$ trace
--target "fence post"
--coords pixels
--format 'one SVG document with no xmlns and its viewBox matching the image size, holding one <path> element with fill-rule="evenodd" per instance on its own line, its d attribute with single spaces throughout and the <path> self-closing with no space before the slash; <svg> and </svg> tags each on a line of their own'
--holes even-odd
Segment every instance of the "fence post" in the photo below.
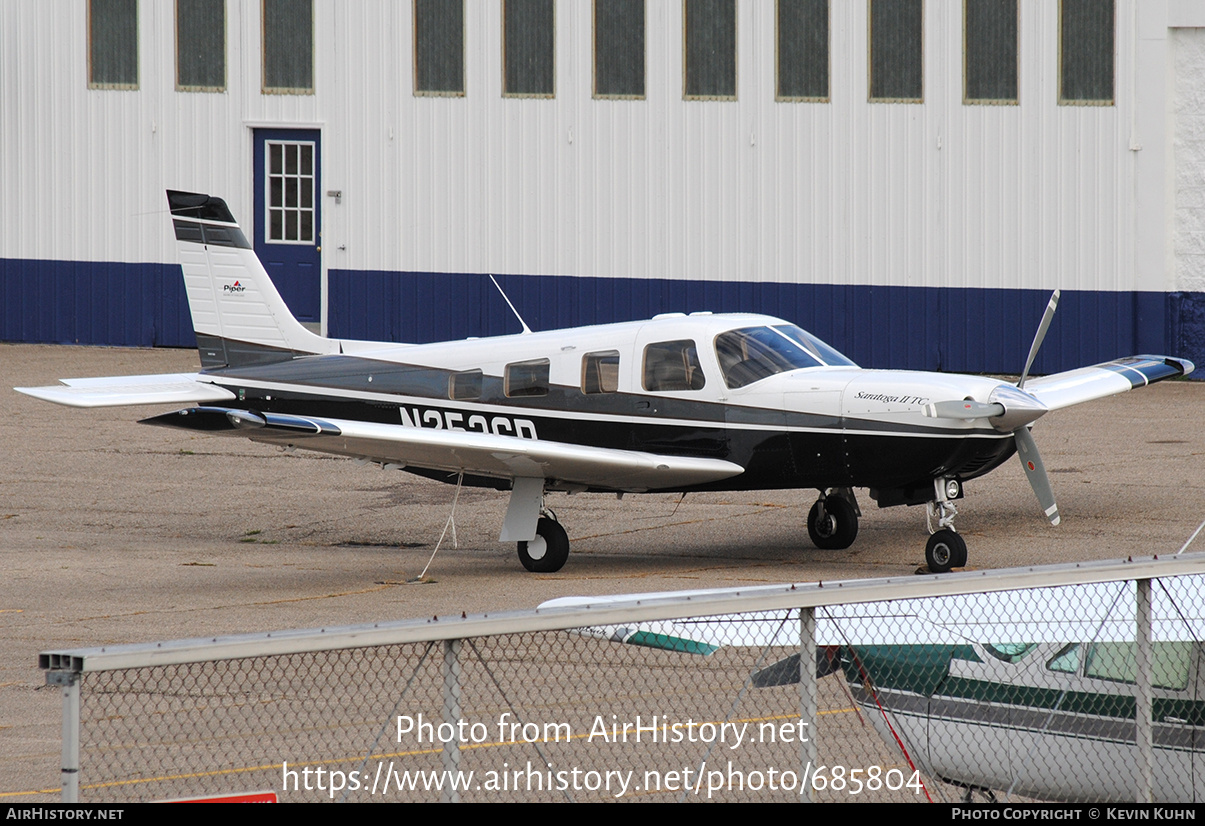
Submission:
<svg viewBox="0 0 1205 826">
<path fill-rule="evenodd" d="M 462 641 L 459 639 L 444 640 L 443 681 L 443 721 L 451 725 L 453 731 L 457 732 L 454 740 L 442 743 L 442 762 L 445 780 L 444 789 L 441 795 L 441 802 L 459 803 L 460 799 L 458 777 L 461 753 L 460 727 L 461 711 L 461 667 L 459 661 L 459 655 Z"/>
<path fill-rule="evenodd" d="M 800 654 L 799 658 L 800 680 L 800 708 L 801 720 L 808 728 L 807 738 L 800 743 L 800 783 L 807 783 L 807 794 L 799 796 L 806 802 L 814 802 L 814 788 L 811 783 L 812 774 L 815 770 L 818 753 L 816 741 L 818 708 L 816 625 L 815 607 L 800 608 Z"/>
<path fill-rule="evenodd" d="M 1151 623 L 1152 619 L 1151 600 L 1151 579 L 1137 579 L 1136 584 L 1136 669 L 1135 692 L 1136 718 L 1136 803 L 1152 803 L 1153 763 L 1152 755 L 1153 739 L 1153 727 L 1152 716 L 1153 706 L 1152 675 L 1151 670 L 1152 660 Z"/>
<path fill-rule="evenodd" d="M 66 670 L 47 670 L 46 675 L 46 685 L 60 685 L 62 694 L 62 726 L 61 771 L 62 803 L 77 803 L 79 794 L 80 672 Z"/>
</svg>

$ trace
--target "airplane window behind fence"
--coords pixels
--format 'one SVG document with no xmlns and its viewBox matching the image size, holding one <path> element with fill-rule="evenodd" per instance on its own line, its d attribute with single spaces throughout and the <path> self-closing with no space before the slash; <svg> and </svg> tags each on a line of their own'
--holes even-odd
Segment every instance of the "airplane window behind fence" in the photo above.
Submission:
<svg viewBox="0 0 1205 826">
<path fill-rule="evenodd" d="M 1100 642 L 1089 646 L 1086 657 L 1085 676 L 1134 684 L 1137 675 L 1136 656 L 1136 644 L 1132 642 Z M 1152 642 L 1152 662 L 1151 675 L 1152 685 L 1158 688 L 1181 690 L 1187 686 L 1194 642 Z"/>
<path fill-rule="evenodd" d="M 481 398 L 482 390 L 482 370 L 472 370 L 449 375 L 449 398 L 453 400 L 472 400 Z"/>
<path fill-rule="evenodd" d="M 1047 666 L 1049 670 L 1073 674 L 1077 673 L 1079 668 L 1081 643 L 1074 643 L 1064 647 L 1057 655 L 1048 662 Z"/>
<path fill-rule="evenodd" d="M 619 351 L 607 351 L 596 353 L 590 353 L 583 356 L 581 391 L 586 394 L 614 393 L 618 391 Z"/>
<path fill-rule="evenodd" d="M 549 386 L 550 363 L 548 359 L 543 359 L 506 365 L 505 396 L 510 397 L 543 396 L 548 394 Z"/>
<path fill-rule="evenodd" d="M 698 390 L 704 388 L 705 380 L 694 342 L 690 340 L 681 340 L 650 344 L 645 348 L 644 355 L 643 385 L 645 390 L 662 392 L 671 391 Z"/>
<path fill-rule="evenodd" d="M 1038 646 L 1034 643 L 999 643 L 984 645 L 985 650 L 994 657 L 1007 663 L 1016 663 L 1022 660 Z"/>
</svg>

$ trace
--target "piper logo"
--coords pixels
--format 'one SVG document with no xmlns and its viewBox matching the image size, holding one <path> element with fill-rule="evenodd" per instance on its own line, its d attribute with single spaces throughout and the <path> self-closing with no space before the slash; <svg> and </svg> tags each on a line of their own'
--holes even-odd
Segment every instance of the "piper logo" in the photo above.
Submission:
<svg viewBox="0 0 1205 826">
<path fill-rule="evenodd" d="M 245 287 L 242 286 L 240 282 L 236 280 L 233 284 L 223 285 L 223 293 L 230 294 L 240 293 L 245 291 Z"/>
</svg>

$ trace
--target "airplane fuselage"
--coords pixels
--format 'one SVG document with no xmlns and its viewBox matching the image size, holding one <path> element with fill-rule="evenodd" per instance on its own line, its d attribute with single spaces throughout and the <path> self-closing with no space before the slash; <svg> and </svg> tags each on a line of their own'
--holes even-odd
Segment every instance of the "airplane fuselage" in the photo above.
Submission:
<svg viewBox="0 0 1205 826">
<path fill-rule="evenodd" d="M 202 369 L 199 374 L 63 380 L 64 387 L 17 388 L 39 399 L 81 407 L 166 403 L 202 405 L 144 419 L 144 423 L 243 437 L 270 444 L 342 455 L 444 481 L 511 490 L 499 540 L 516 542 L 520 560 L 529 571 L 555 573 L 569 557 L 569 536 L 543 502 L 546 491 L 630 492 L 815 488 L 821 493 L 807 514 L 807 534 L 819 549 L 844 549 L 856 540 L 859 509 L 852 488 L 865 486 L 879 505 L 926 504 L 930 535 L 924 555 L 931 571 L 940 572 L 966 565 L 966 543 L 953 527 L 963 482 L 991 471 L 1015 452 L 1047 519 L 1056 526 L 1060 519 L 1052 488 L 1029 427 L 1046 412 L 1192 372 L 1192 363 L 1164 356 L 1134 356 L 1038 379 L 1026 386 L 1029 371 L 1059 301 L 1053 292 L 1017 386 L 983 377 L 862 369 L 830 346 L 785 320 L 759 314 L 666 314 L 649 320 L 531 333 L 480 339 L 418 345 L 338 340 L 314 334 L 294 318 L 223 200 L 202 193 L 167 192 Z"/>
<path fill-rule="evenodd" d="M 217 367 L 205 371 L 206 379 L 231 390 L 247 406 L 261 411 L 543 440 L 657 454 L 725 459 L 746 468 L 741 475 L 701 484 L 670 486 L 661 490 L 740 490 L 796 488 L 867 487 L 887 494 L 886 504 L 931 498 L 933 478 L 974 478 L 996 467 L 1015 451 L 1011 437 L 981 423 L 926 418 L 923 405 L 946 397 L 986 399 L 1001 382 L 984 378 L 915 372 L 862 370 L 838 355 L 826 357 L 836 363 L 785 370 L 733 388 L 732 372 L 723 370 L 716 339 L 735 330 L 783 327 L 789 323 L 767 316 L 697 314 L 583 328 L 424 345 L 385 345 L 342 341 L 342 354 L 307 356 L 237 368 Z M 698 362 L 690 385 L 650 389 L 649 355 L 688 341 Z M 540 374 L 534 386 L 512 387 L 516 365 L 536 365 Z M 591 364 L 605 356 L 612 373 L 609 383 L 591 385 Z M 472 475 L 465 483 L 505 487 L 507 480 Z M 422 474 L 447 479 L 445 472 L 426 470 Z"/>
</svg>

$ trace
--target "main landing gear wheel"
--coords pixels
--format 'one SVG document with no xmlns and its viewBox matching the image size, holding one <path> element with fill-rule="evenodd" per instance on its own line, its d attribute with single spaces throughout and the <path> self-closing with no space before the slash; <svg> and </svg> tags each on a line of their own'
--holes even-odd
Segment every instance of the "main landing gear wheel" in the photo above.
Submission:
<svg viewBox="0 0 1205 826">
<path fill-rule="evenodd" d="M 565 529 L 555 520 L 542 516 L 538 521 L 536 530 L 537 536 L 532 541 L 521 541 L 517 543 L 519 559 L 527 571 L 539 573 L 552 573 L 560 570 L 567 560 L 569 553 L 569 541 Z"/>
<path fill-rule="evenodd" d="M 925 552 L 926 562 L 931 573 L 945 573 L 956 567 L 965 567 L 967 560 L 967 550 L 965 541 L 959 534 L 949 529 L 940 529 L 929 538 Z"/>
<path fill-rule="evenodd" d="M 830 495 L 814 504 L 809 513 L 807 523 L 809 536 L 816 547 L 827 550 L 838 550 L 848 548 L 855 540 L 858 530 L 857 514 L 852 504 L 839 495 Z"/>
</svg>

